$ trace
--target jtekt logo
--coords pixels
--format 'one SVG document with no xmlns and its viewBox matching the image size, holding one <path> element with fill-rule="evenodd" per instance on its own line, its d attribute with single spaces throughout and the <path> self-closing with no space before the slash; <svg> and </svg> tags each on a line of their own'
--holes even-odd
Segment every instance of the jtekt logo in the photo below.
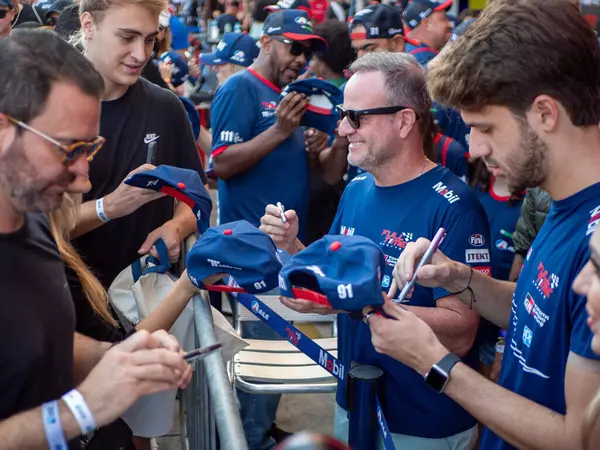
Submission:
<svg viewBox="0 0 600 450">
<path fill-rule="evenodd" d="M 433 187 L 433 189 L 445 198 L 446 198 L 449 203 L 451 204 L 461 199 L 460 198 L 457 194 L 455 194 L 453 190 L 448 189 L 446 185 L 442 184 L 442 182 L 437 182 Z"/>
<path fill-rule="evenodd" d="M 344 378 L 344 369 L 342 365 L 331 359 L 327 353 L 321 349 L 319 355 L 319 364 L 332 374 L 338 379 L 343 380 Z"/>
</svg>

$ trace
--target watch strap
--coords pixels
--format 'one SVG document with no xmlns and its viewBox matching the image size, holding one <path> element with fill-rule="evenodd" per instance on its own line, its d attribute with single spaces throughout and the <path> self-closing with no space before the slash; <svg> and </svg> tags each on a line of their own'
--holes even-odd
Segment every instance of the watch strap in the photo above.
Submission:
<svg viewBox="0 0 600 450">
<path fill-rule="evenodd" d="M 460 362 L 460 358 L 456 355 L 453 353 L 449 353 L 443 357 L 435 366 L 436 366 L 443 371 L 449 375 L 451 370 L 454 366 L 456 363 Z"/>
</svg>

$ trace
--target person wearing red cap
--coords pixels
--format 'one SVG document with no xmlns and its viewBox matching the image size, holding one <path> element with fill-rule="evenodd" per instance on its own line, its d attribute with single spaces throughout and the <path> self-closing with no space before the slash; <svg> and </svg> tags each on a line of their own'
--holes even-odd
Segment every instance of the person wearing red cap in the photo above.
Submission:
<svg viewBox="0 0 600 450">
<path fill-rule="evenodd" d="M 406 8 L 403 13 L 403 19 L 407 27 L 410 31 L 409 35 L 412 40 L 417 42 L 410 42 L 407 46 L 406 51 L 413 56 L 426 68 L 428 62 L 436 56 L 438 51 L 443 47 L 448 40 L 452 29 L 449 21 L 446 15 L 447 10 L 452 6 L 453 0 L 447 0 L 441 3 L 430 0 L 413 0 Z"/>
</svg>

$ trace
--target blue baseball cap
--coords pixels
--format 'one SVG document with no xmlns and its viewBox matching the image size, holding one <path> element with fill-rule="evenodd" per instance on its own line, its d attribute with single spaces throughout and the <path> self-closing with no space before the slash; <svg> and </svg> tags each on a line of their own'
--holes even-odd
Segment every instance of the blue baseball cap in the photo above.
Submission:
<svg viewBox="0 0 600 450">
<path fill-rule="evenodd" d="M 212 209 L 212 201 L 202 182 L 201 178 L 197 171 L 165 165 L 161 165 L 155 169 L 148 171 L 137 173 L 125 180 L 125 184 L 164 193 L 188 205 L 194 212 L 196 216 L 198 225 L 198 230 L 201 234 L 208 228 L 210 221 L 210 216 Z"/>
<path fill-rule="evenodd" d="M 396 7 L 385 4 L 372 4 L 356 13 L 349 26 L 351 40 L 376 39 L 390 39 L 398 35 L 403 36 L 406 42 L 417 45 L 417 42 L 405 36 L 404 27 L 402 20 L 402 10 Z M 365 28 L 365 32 L 357 32 L 353 30 L 359 25 Z"/>
<path fill-rule="evenodd" d="M 194 285 L 201 289 L 231 292 L 244 292 L 255 294 L 271 291 L 278 286 L 278 274 L 282 266 L 282 254 L 269 236 L 245 220 L 241 220 L 213 227 L 207 230 L 198 240 L 187 255 L 187 269 L 190 279 Z M 210 276 L 222 273 L 229 274 L 239 287 L 205 285 L 203 280 Z"/>
<path fill-rule="evenodd" d="M 180 101 L 181 101 L 188 116 L 189 122 L 196 142 L 198 140 L 200 132 L 201 124 L 200 116 L 194 105 L 188 98 L 184 97 L 179 97 Z"/>
<path fill-rule="evenodd" d="M 330 305 L 333 309 L 354 312 L 361 311 L 365 306 L 381 306 L 384 302 L 380 285 L 381 275 L 386 262 L 381 248 L 370 240 L 360 236 L 326 235 L 292 257 L 283 267 L 279 276 L 279 285 L 281 295 Z"/>
<path fill-rule="evenodd" d="M 311 8 L 310 3 L 306 0 L 280 0 L 274 5 L 267 5 L 264 9 L 272 12 L 277 11 L 284 9 L 291 9 L 302 10 L 306 11 L 310 18 L 311 16 Z"/>
<path fill-rule="evenodd" d="M 189 76 L 189 67 L 187 62 L 185 58 L 181 55 L 173 51 L 168 51 L 159 56 L 160 61 L 173 65 L 173 71 L 171 81 L 174 87 L 178 87 L 188 80 Z"/>
<path fill-rule="evenodd" d="M 330 135 L 334 134 L 335 129 L 337 125 L 338 117 L 336 106 L 343 103 L 343 92 L 333 84 L 327 81 L 313 78 L 296 81 L 291 83 L 283 90 L 281 95 L 285 96 L 292 92 L 296 92 L 304 94 L 309 97 L 309 102 L 299 125 L 318 129 Z"/>
<path fill-rule="evenodd" d="M 404 8 L 403 17 L 409 28 L 414 29 L 425 19 L 435 12 L 448 11 L 453 4 L 453 0 L 447 0 L 440 2 L 429 0 L 413 0 Z"/>
<path fill-rule="evenodd" d="M 272 36 L 282 36 L 293 41 L 311 41 L 311 47 L 317 51 L 324 51 L 328 48 L 326 40 L 315 34 L 307 12 L 295 9 L 285 9 L 273 13 L 268 16 L 264 22 L 263 31 L 265 35 Z"/>
<path fill-rule="evenodd" d="M 245 67 L 249 67 L 258 56 L 260 50 L 257 41 L 247 34 L 236 32 L 229 32 L 224 34 L 214 53 L 199 54 L 199 60 L 203 63 L 209 65 L 219 65 L 227 63 L 233 63 Z"/>
</svg>

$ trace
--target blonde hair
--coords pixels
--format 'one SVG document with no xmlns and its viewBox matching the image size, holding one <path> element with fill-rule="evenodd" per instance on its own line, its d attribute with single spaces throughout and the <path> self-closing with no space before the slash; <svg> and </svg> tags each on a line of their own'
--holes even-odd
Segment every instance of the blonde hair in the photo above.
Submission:
<svg viewBox="0 0 600 450">
<path fill-rule="evenodd" d="M 70 242 L 69 236 L 74 229 L 77 223 L 77 212 L 82 201 L 82 194 L 66 194 L 60 208 L 54 211 L 49 214 L 52 233 L 57 245 L 61 257 L 66 265 L 74 271 L 81 283 L 82 289 L 93 310 L 107 323 L 115 327 L 117 323 L 110 313 L 108 303 L 108 294 L 99 281 L 93 274 L 82 258 L 73 247 Z"/>
<path fill-rule="evenodd" d="M 103 18 L 103 14 L 111 8 L 115 6 L 132 5 L 140 5 L 158 15 L 168 8 L 168 0 L 81 0 L 79 8 L 79 15 L 89 12 L 97 24 L 101 22 Z M 84 49 L 85 41 L 83 30 L 79 29 L 69 38 L 69 42 L 79 50 Z"/>
</svg>

